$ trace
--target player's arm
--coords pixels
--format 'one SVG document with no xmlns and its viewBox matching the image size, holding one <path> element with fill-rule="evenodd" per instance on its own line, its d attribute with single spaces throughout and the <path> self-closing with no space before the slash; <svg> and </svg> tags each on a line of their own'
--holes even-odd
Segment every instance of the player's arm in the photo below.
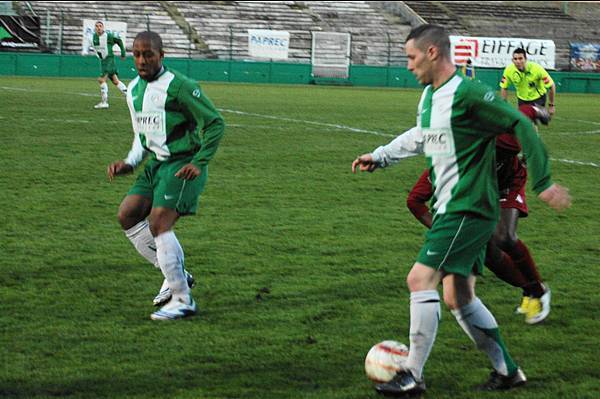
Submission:
<svg viewBox="0 0 600 399">
<path fill-rule="evenodd" d="M 385 146 L 381 146 L 371 153 L 358 156 L 352 163 L 352 170 L 355 174 L 358 167 L 362 171 L 366 171 L 371 172 L 378 168 L 382 168 L 396 163 L 405 158 L 414 156 L 423 153 L 423 141 L 421 129 L 416 126 L 397 137 L 391 142 Z"/>
<path fill-rule="evenodd" d="M 138 134 L 134 132 L 134 139 L 130 150 L 126 159 L 117 161 L 110 164 L 107 169 L 107 174 L 110 181 L 112 181 L 115 176 L 127 174 L 133 172 L 136 166 L 140 164 L 143 160 L 147 154 L 147 152 L 143 147 L 140 139 Z"/>
<path fill-rule="evenodd" d="M 114 43 L 118 45 L 120 49 L 121 53 L 121 58 L 125 58 L 126 56 L 126 52 L 124 44 L 121 38 L 116 35 L 113 35 L 113 39 Z"/>
<path fill-rule="evenodd" d="M 507 88 L 510 86 L 511 82 L 509 76 L 509 71 L 508 67 L 504 70 L 502 78 L 499 84 L 499 85 L 501 89 L 501 97 L 505 100 L 507 100 L 508 96 Z"/>
<path fill-rule="evenodd" d="M 531 173 L 532 187 L 541 199 L 557 210 L 570 206 L 570 198 L 566 189 L 552 182 L 548 155 L 544 145 L 536 131 L 534 126 L 528 118 L 508 103 L 497 98 L 490 89 L 487 93 L 484 86 L 476 86 L 468 96 L 467 100 L 470 105 L 471 112 L 479 119 L 482 125 L 489 129 L 489 133 L 497 135 L 505 131 L 515 133 L 522 146 L 524 155 L 527 160 L 528 169 Z M 555 194 L 550 195 L 540 195 L 546 192 Z"/>
<path fill-rule="evenodd" d="M 433 189 L 428 170 L 426 169 L 415 184 L 408 195 L 406 202 L 408 208 L 418 221 L 419 220 L 423 225 L 431 229 L 433 217 L 426 203 L 433 195 Z"/>
<path fill-rule="evenodd" d="M 545 88 L 548 89 L 548 96 L 549 102 L 548 107 L 548 111 L 552 116 L 555 112 L 555 101 L 556 87 L 554 81 L 546 70 L 542 68 L 541 73 L 541 78 L 543 82 Z"/>
<path fill-rule="evenodd" d="M 548 94 L 549 92 L 549 98 L 548 111 L 550 115 L 554 115 L 555 113 L 555 97 L 556 89 L 554 83 L 550 88 Z"/>
<path fill-rule="evenodd" d="M 195 120 L 197 124 L 201 129 L 201 148 L 195 155 L 191 163 L 187 165 L 178 172 L 176 176 L 189 179 L 194 178 L 200 174 L 201 167 L 207 164 L 214 156 L 218 148 L 220 142 L 224 134 L 225 124 L 223 119 L 210 100 L 201 90 L 198 85 L 190 81 L 183 84 L 178 96 L 178 100 Z M 197 175 L 193 169 L 192 166 L 197 169 Z"/>
</svg>

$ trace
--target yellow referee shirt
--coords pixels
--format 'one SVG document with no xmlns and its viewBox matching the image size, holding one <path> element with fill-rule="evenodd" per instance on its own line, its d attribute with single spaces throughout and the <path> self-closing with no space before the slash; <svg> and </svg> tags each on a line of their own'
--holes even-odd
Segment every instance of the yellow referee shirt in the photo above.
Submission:
<svg viewBox="0 0 600 399">
<path fill-rule="evenodd" d="M 554 82 L 546 70 L 538 64 L 533 62 L 527 61 L 524 71 L 519 71 L 513 63 L 505 68 L 502 79 L 500 83 L 501 88 L 506 89 L 511 85 L 515 86 L 517 98 L 526 101 L 533 101 L 543 96 L 554 83 Z"/>
</svg>

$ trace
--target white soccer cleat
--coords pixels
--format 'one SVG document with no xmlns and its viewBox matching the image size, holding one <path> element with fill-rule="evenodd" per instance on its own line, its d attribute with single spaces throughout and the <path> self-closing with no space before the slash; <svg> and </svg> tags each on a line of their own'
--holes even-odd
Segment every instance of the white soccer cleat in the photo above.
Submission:
<svg viewBox="0 0 600 399">
<path fill-rule="evenodd" d="M 530 302 L 527 310 L 526 319 L 526 323 L 531 324 L 536 324 L 546 319 L 550 312 L 551 293 L 550 289 L 546 287 L 545 291 L 541 298 L 530 298 Z"/>
<path fill-rule="evenodd" d="M 106 102 L 100 102 L 93 107 L 96 109 L 105 109 L 109 108 L 109 104 Z"/>
<path fill-rule="evenodd" d="M 153 300 L 153 306 L 160 306 L 166 304 L 171 299 L 172 295 L 171 289 L 169 288 L 167 280 L 165 279 L 158 294 L 157 294 Z M 185 270 L 184 271 L 189 289 L 195 287 L 195 280 L 191 274 Z"/>
<path fill-rule="evenodd" d="M 176 297 L 172 298 L 171 301 L 164 306 L 159 310 L 151 314 L 151 320 L 176 320 L 195 315 L 197 311 L 197 307 L 195 302 L 189 294 L 187 304 L 182 298 Z"/>
<path fill-rule="evenodd" d="M 551 116 L 548 111 L 545 107 L 541 107 L 537 105 L 532 106 L 535 112 L 535 119 L 544 125 L 548 125 L 549 121 L 551 120 Z"/>
</svg>

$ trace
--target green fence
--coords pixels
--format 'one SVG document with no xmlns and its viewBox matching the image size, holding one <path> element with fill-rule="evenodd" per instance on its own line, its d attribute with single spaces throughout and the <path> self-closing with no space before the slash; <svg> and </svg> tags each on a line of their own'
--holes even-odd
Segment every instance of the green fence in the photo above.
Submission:
<svg viewBox="0 0 600 399">
<path fill-rule="evenodd" d="M 164 61 L 167 66 L 180 71 L 195 79 L 204 81 L 295 84 L 312 84 L 311 66 L 307 64 L 300 64 L 269 62 L 253 62 L 218 60 L 204 60 L 169 58 Z M 42 54 L 0 53 L 0 75 L 40 76 L 51 77 L 96 77 L 99 73 L 99 61 L 92 56 Z M 387 87 L 416 88 L 421 86 L 406 68 L 393 66 L 383 67 L 352 65 L 349 79 L 346 83 L 358 86 Z M 556 83 L 558 92 L 587 93 L 600 94 L 600 74 L 575 72 L 549 72 Z M 497 87 L 503 71 L 491 69 L 477 69 L 476 77 L 492 87 Z M 136 74 L 131 57 L 123 61 L 117 59 L 120 76 L 125 79 L 132 79 Z"/>
</svg>

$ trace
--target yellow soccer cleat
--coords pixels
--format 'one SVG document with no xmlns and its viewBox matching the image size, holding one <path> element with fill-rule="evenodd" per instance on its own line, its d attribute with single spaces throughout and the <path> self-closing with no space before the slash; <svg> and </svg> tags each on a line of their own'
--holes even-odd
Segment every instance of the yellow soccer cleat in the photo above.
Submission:
<svg viewBox="0 0 600 399">
<path fill-rule="evenodd" d="M 526 323 L 531 324 L 536 324 L 544 320 L 548 315 L 550 311 L 550 306 L 551 292 L 548 287 L 541 298 L 530 298 L 527 310 L 526 317 Z"/>
<path fill-rule="evenodd" d="M 518 314 L 527 314 L 528 309 L 530 301 L 531 298 L 528 296 L 523 296 L 522 299 L 521 304 L 515 309 L 515 313 Z"/>
</svg>

